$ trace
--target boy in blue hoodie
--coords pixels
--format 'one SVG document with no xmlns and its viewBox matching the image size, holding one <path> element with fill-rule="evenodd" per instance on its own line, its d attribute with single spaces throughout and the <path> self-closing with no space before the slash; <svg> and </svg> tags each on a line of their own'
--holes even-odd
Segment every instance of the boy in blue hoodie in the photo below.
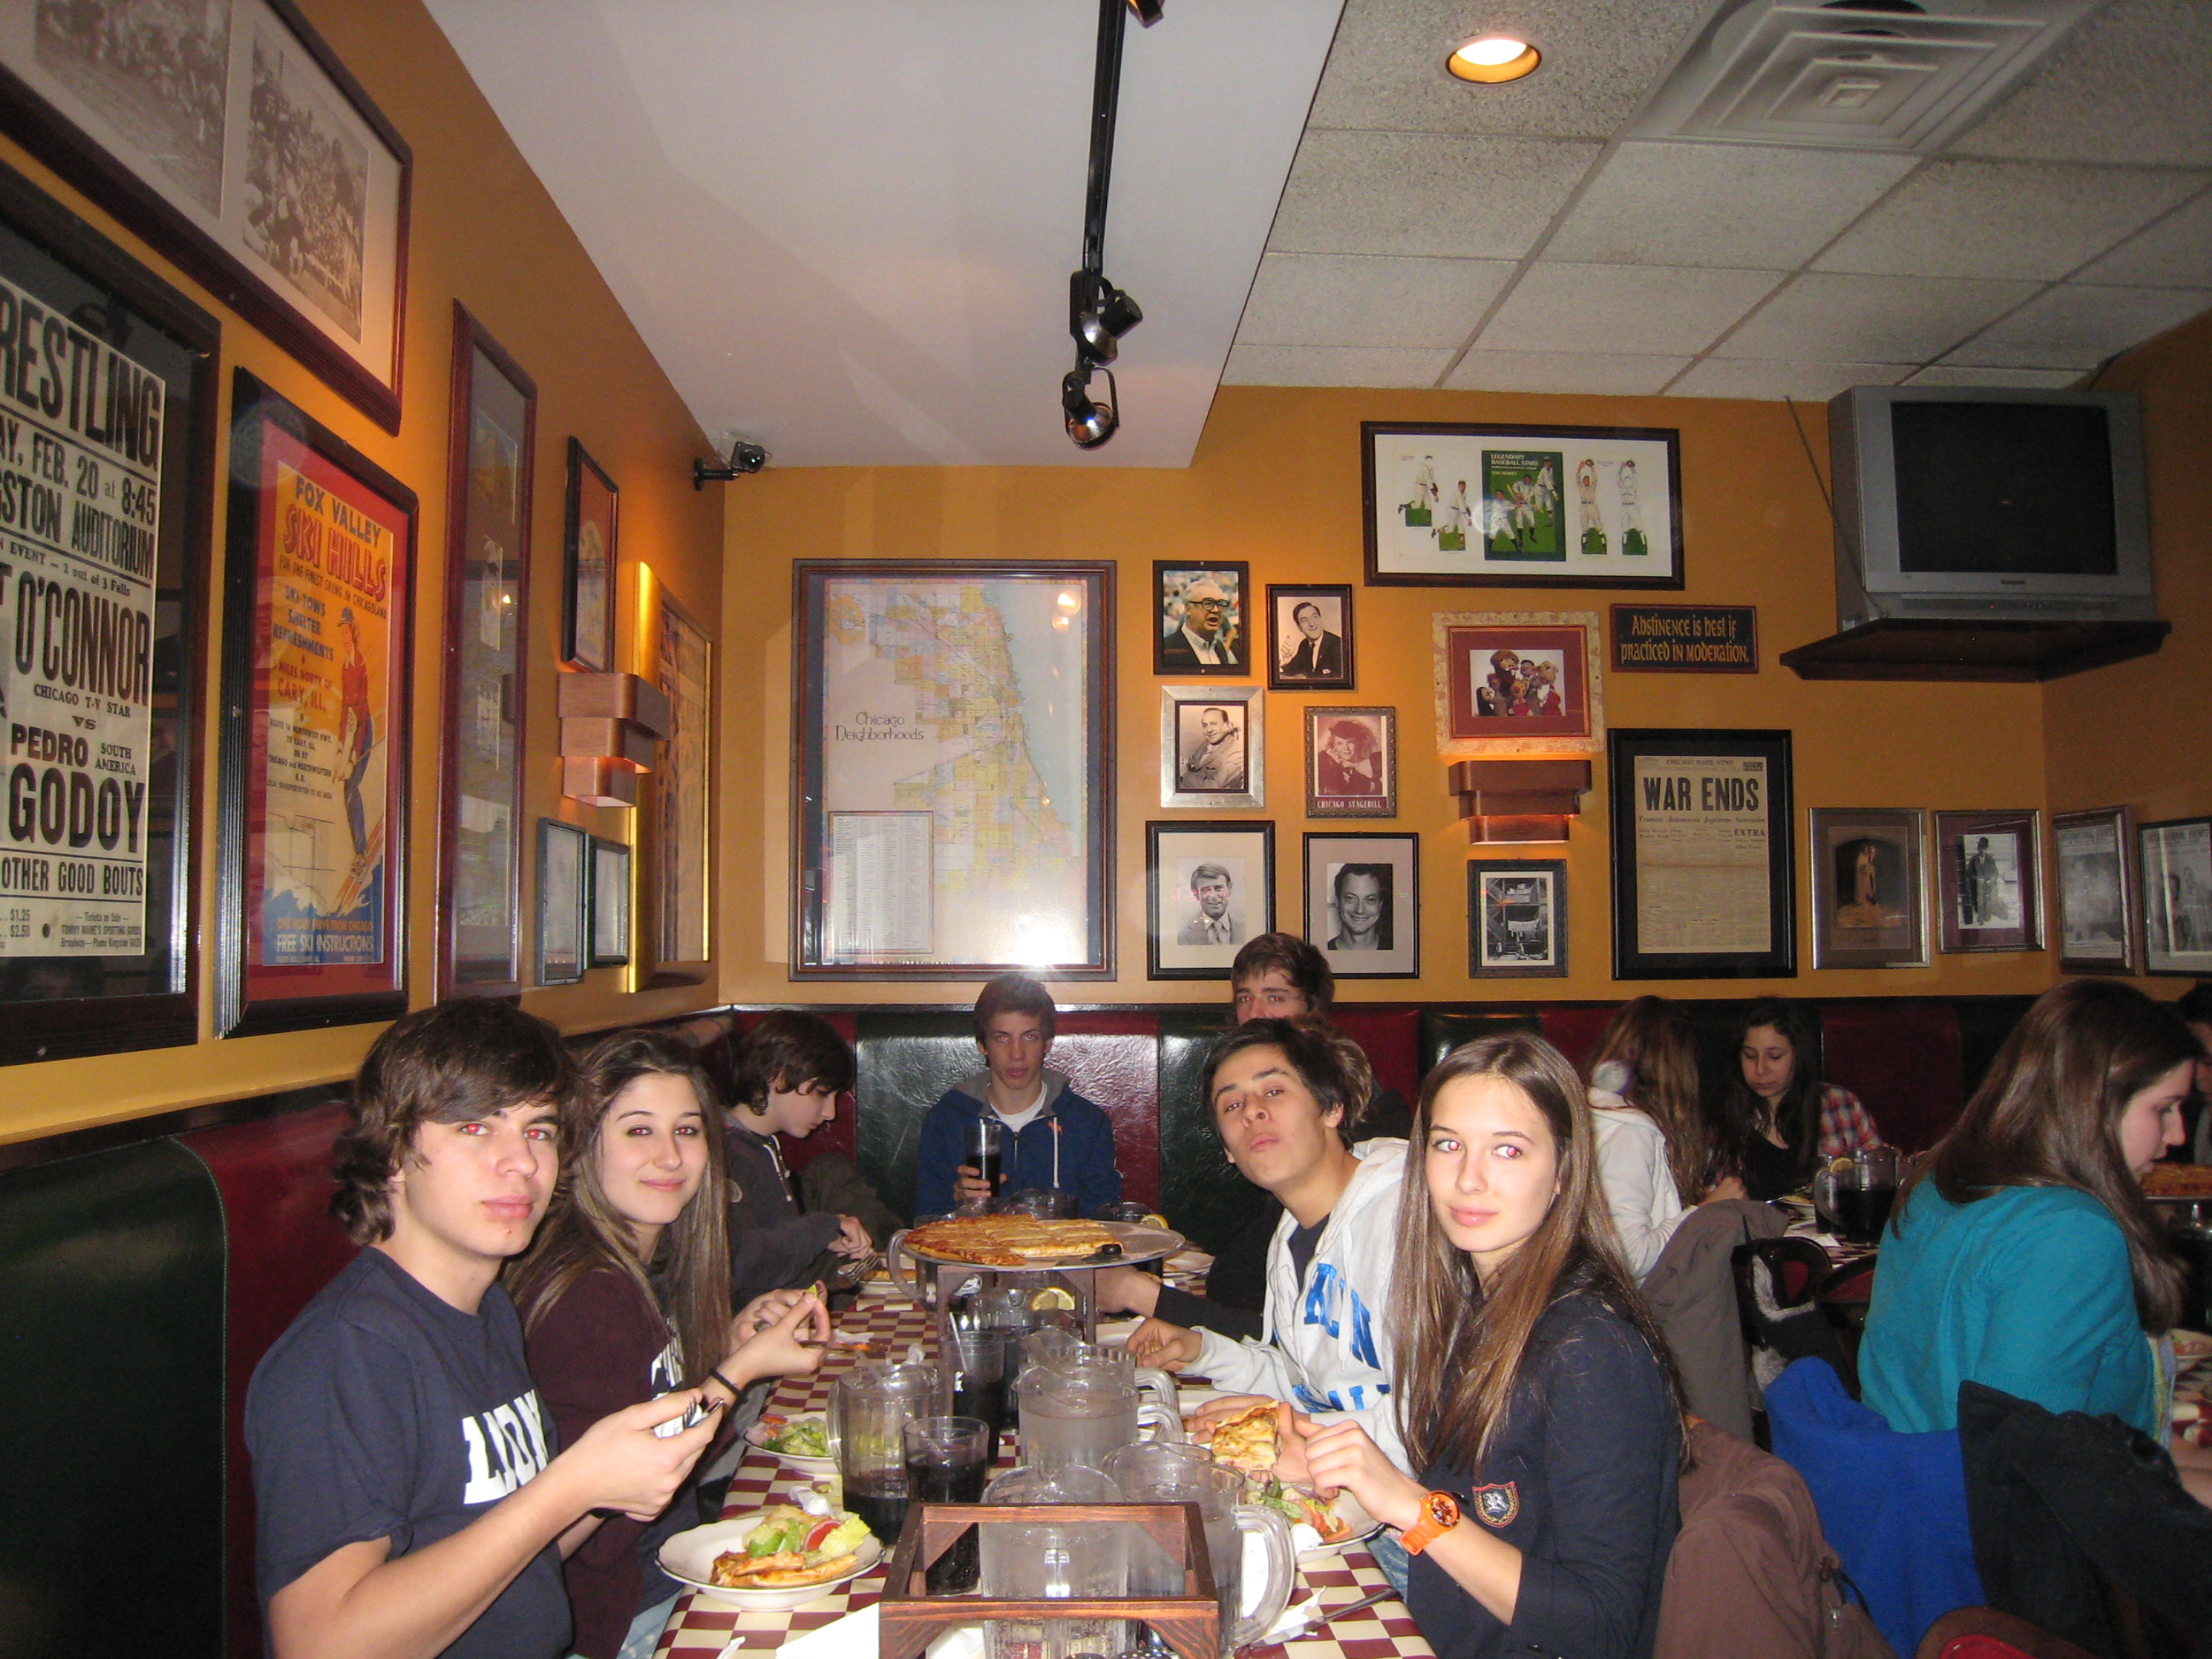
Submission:
<svg viewBox="0 0 2212 1659">
<path fill-rule="evenodd" d="M 1041 983 L 1026 975 L 1012 972 L 987 983 L 974 1007 L 974 1030 L 988 1068 L 947 1091 L 926 1115 L 920 1134 L 915 1204 L 917 1218 L 947 1214 L 964 1202 L 992 1195 L 964 1152 L 967 1126 L 982 1115 L 995 1116 L 1007 1130 L 1000 1192 L 1032 1188 L 1072 1193 L 1079 1215 L 1092 1215 L 1119 1200 L 1121 1190 L 1110 1120 L 1101 1108 L 1073 1090 L 1066 1075 L 1044 1066 L 1054 1035 L 1055 1004 Z"/>
</svg>

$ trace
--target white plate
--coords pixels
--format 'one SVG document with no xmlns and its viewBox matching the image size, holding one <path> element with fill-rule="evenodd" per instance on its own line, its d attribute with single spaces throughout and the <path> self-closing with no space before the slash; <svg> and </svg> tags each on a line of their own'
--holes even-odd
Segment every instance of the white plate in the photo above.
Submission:
<svg viewBox="0 0 2212 1659">
<path fill-rule="evenodd" d="M 1350 1492 L 1340 1492 L 1333 1504 L 1340 1521 L 1353 1528 L 1353 1531 L 1333 1542 L 1320 1542 L 1297 1552 L 1297 1559 L 1300 1566 L 1311 1567 L 1333 1559 L 1352 1547 L 1365 1542 L 1382 1529 L 1382 1524 L 1371 1516 Z M 1294 1538 L 1298 1528 L 1293 1526 Z"/>
<path fill-rule="evenodd" d="M 763 1519 L 765 1510 L 755 1510 L 674 1534 L 663 1543 L 658 1555 L 662 1571 L 713 1601 L 756 1612 L 783 1611 L 805 1605 L 844 1583 L 876 1568 L 883 1556 L 882 1546 L 871 1534 L 858 1547 L 856 1565 L 848 1571 L 817 1583 L 785 1588 L 741 1589 L 717 1587 L 711 1583 L 712 1565 L 720 1555 L 742 1547 L 744 1538 Z"/>
<path fill-rule="evenodd" d="M 836 1462 L 834 1457 L 815 1457 L 775 1450 L 751 1438 L 752 1431 L 750 1427 L 746 1432 L 747 1443 L 757 1449 L 767 1452 L 786 1464 L 817 1475 L 836 1471 Z M 826 1419 L 822 1413 L 814 1413 L 787 1419 L 792 1425 L 810 1420 L 823 1424 L 826 1431 Z"/>
</svg>

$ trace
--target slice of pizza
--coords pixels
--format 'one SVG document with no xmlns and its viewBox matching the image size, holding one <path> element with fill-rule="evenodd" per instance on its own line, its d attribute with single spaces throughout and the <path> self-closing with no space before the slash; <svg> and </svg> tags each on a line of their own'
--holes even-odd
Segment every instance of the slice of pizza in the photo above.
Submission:
<svg viewBox="0 0 2212 1659">
<path fill-rule="evenodd" d="M 1263 1401 L 1215 1424 L 1210 1443 L 1214 1462 L 1252 1475 L 1272 1473 L 1279 1455 L 1282 1425 L 1279 1402 Z"/>
</svg>

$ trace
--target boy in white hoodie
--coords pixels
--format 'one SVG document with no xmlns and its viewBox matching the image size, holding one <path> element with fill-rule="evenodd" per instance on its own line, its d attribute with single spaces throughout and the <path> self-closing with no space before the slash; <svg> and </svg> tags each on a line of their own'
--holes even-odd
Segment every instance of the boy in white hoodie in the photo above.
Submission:
<svg viewBox="0 0 2212 1659">
<path fill-rule="evenodd" d="M 1148 1319 L 1128 1345 L 1139 1363 L 1200 1370 L 1231 1395 L 1205 1408 L 1206 1419 L 1232 1414 L 1261 1396 L 1282 1400 L 1322 1423 L 1356 1419 L 1395 1462 L 1405 1462 L 1392 1399 L 1392 1349 L 1387 1322 L 1406 1141 L 1391 1138 L 1350 1144 L 1352 1121 L 1364 1102 L 1355 1098 L 1332 1043 L 1342 1040 L 1320 1022 L 1263 1018 L 1225 1032 L 1209 1055 L 1204 1093 L 1228 1158 L 1247 1178 L 1276 1195 L 1286 1211 L 1267 1251 L 1268 1287 L 1264 1340 L 1243 1341 Z M 1286 1481 L 1304 1478 L 1303 1440 L 1291 1437 L 1276 1469 Z"/>
</svg>

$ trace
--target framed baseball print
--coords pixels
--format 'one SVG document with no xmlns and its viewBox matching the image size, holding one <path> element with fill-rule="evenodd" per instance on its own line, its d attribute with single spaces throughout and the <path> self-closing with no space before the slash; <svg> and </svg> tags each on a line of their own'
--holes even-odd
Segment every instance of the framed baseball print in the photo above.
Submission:
<svg viewBox="0 0 2212 1659">
<path fill-rule="evenodd" d="M 1366 422 L 1362 427 L 1366 581 L 1370 585 L 1677 588 L 1683 586 L 1679 434 L 1673 429 Z"/>
</svg>

